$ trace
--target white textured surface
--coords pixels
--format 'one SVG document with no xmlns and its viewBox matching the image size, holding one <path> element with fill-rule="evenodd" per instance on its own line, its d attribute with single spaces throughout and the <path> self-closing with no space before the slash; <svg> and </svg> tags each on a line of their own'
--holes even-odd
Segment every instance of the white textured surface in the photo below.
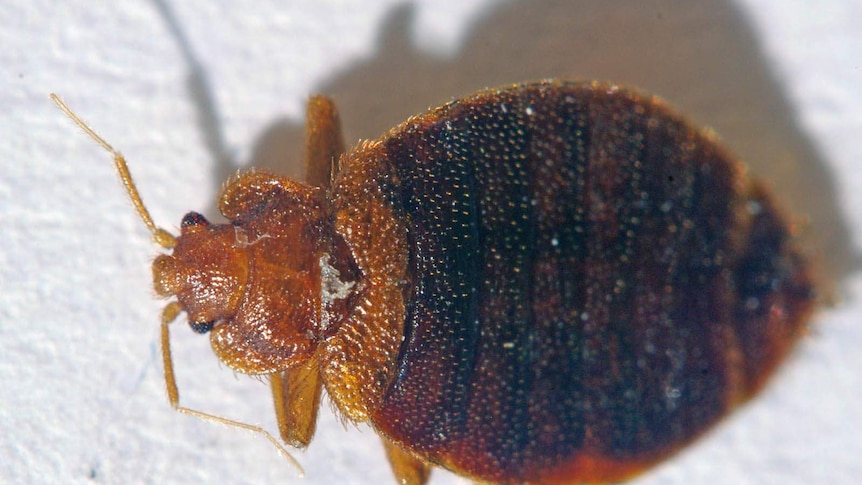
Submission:
<svg viewBox="0 0 862 485">
<path fill-rule="evenodd" d="M 185 211 L 210 209 L 222 174 L 203 145 L 193 103 L 184 85 L 188 67 L 153 3 L 144 0 L 115 3 L 34 1 L 0 5 L 0 67 L 0 223 L 0 477 L 0 483 L 370 483 L 392 483 L 375 435 L 365 428 L 344 430 L 325 407 L 317 437 L 308 451 L 296 453 L 308 472 L 304 480 L 261 438 L 172 413 L 164 395 L 157 343 L 159 303 L 151 297 L 148 265 L 154 249 L 117 181 L 107 156 L 52 106 L 46 94 L 55 91 L 129 158 L 135 178 L 157 222 L 173 229 Z M 383 34 L 384 19 L 400 1 L 384 1 L 217 2 L 196 0 L 178 3 L 176 16 L 210 79 L 228 145 L 238 160 L 246 159 L 264 131 L 284 125 L 295 134 L 307 95 L 316 90 L 348 91 L 361 88 L 371 77 L 370 105 L 352 119 L 371 118 L 405 79 L 386 59 L 408 59 L 422 76 L 457 58 L 478 20 L 497 11 L 497 3 L 450 0 L 451 8 L 418 1 L 414 21 L 396 21 L 421 48 L 413 55 L 397 33 Z M 862 278 L 854 273 L 843 288 L 844 304 L 819 314 L 815 330 L 766 393 L 694 448 L 640 479 L 642 484 L 852 484 L 862 476 L 862 377 L 862 301 Z M 838 180 L 837 192 L 856 245 L 862 240 L 862 28 L 862 10 L 854 0 L 817 2 L 773 0 L 745 0 L 740 4 L 762 46 L 766 68 L 774 76 L 799 125 Z M 206 341 L 177 324 L 174 345 L 183 400 L 187 405 L 275 428 L 266 386 L 217 365 Z M 593 20 L 605 31 L 614 32 L 612 9 Z M 524 77 L 571 75 L 548 67 Z M 365 127 L 347 126 L 348 137 L 370 136 Z M 461 80 L 474 89 L 493 82 L 480 77 Z M 451 475 L 437 471 L 433 483 L 456 483 Z M 435 93 L 429 104 L 467 92 Z M 526 39 L 542 39 L 543 31 L 516 33 Z M 673 15 L 655 1 L 657 18 Z M 402 120 L 398 118 L 372 121 L 387 126 Z M 490 58 L 497 47 L 485 45 Z M 517 52 L 508 57 L 517 68 Z"/>
</svg>

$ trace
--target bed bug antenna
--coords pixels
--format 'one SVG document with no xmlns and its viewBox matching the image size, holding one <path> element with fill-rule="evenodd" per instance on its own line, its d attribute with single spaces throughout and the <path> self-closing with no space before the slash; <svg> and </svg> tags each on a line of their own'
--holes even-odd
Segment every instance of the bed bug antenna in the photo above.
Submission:
<svg viewBox="0 0 862 485">
<path fill-rule="evenodd" d="M 57 95 L 52 93 L 50 97 L 66 115 L 70 117 L 73 121 L 99 145 L 112 154 L 115 167 L 138 214 L 152 234 L 155 242 L 164 249 L 172 249 L 176 244 L 176 238 L 164 229 L 157 227 L 154 223 L 142 200 L 133 180 L 124 157 L 101 137 L 66 105 Z"/>
</svg>

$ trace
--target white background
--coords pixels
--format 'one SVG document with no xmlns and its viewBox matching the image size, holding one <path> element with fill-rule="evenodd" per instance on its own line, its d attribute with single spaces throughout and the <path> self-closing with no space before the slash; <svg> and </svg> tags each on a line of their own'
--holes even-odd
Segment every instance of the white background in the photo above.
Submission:
<svg viewBox="0 0 862 485">
<path fill-rule="evenodd" d="M 107 157 L 48 101 L 48 92 L 57 92 L 126 156 L 156 222 L 174 230 L 184 212 L 193 209 L 211 214 L 219 183 L 242 163 L 276 165 L 298 160 L 304 100 L 318 90 L 335 96 L 342 110 L 348 141 L 375 136 L 414 113 L 482 87 L 544 77 L 613 79 L 659 93 L 703 124 L 712 125 L 792 206 L 824 262 L 826 277 L 844 277 L 836 294 L 841 303 L 818 313 L 811 333 L 766 392 L 701 442 L 639 479 L 642 484 L 851 484 L 862 475 L 861 283 L 854 257 L 862 238 L 862 9 L 856 1 L 720 0 L 628 2 L 509 2 L 453 0 L 410 4 L 394 0 L 263 2 L 185 1 L 175 7 L 175 19 L 201 64 L 214 95 L 218 129 L 223 130 L 227 152 L 221 161 L 206 147 L 196 105 L 186 85 L 190 66 L 154 2 L 143 0 L 109 3 L 38 0 L 0 6 L 0 287 L 0 483 L 370 483 L 393 483 L 378 443 L 369 428 L 342 427 L 324 404 L 319 432 L 308 451 L 295 453 L 308 472 L 304 480 L 260 437 L 171 412 L 166 400 L 157 348 L 159 302 L 152 297 L 148 264 L 155 250 L 126 198 Z M 184 404 L 275 429 L 267 386 L 220 366 L 203 339 L 177 324 L 173 343 Z M 438 470 L 432 483 L 456 483 L 459 479 Z"/>
</svg>

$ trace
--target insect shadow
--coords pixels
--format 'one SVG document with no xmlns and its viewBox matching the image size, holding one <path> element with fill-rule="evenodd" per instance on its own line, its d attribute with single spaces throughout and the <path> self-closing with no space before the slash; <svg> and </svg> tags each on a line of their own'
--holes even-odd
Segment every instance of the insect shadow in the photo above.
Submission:
<svg viewBox="0 0 862 485">
<path fill-rule="evenodd" d="M 807 135 L 798 127 L 782 86 L 776 78 L 744 13 L 732 2 L 725 0 L 667 1 L 646 3 L 556 0 L 544 2 L 510 1 L 492 6 L 475 20 L 458 52 L 449 58 L 417 50 L 410 34 L 415 7 L 406 4 L 391 10 L 380 28 L 375 55 L 333 74 L 314 90 L 336 99 L 348 144 L 362 138 L 373 139 L 414 114 L 482 88 L 544 78 L 608 80 L 661 95 L 699 125 L 712 127 L 756 175 L 770 182 L 778 198 L 786 202 L 791 213 L 806 215 L 808 244 L 821 256 L 826 281 L 838 281 L 860 267 L 860 256 L 853 251 L 844 219 L 836 201 L 835 180 Z M 170 26 L 189 64 L 190 92 L 200 114 L 200 126 L 216 164 L 215 179 L 219 184 L 237 169 L 222 138 L 209 80 L 192 53 L 177 21 L 162 2 L 155 0 Z M 301 161 L 303 120 L 283 119 L 272 121 L 255 143 L 251 164 L 288 175 L 297 175 Z M 275 70 L 289 70 L 292 66 L 274 66 Z"/>
</svg>

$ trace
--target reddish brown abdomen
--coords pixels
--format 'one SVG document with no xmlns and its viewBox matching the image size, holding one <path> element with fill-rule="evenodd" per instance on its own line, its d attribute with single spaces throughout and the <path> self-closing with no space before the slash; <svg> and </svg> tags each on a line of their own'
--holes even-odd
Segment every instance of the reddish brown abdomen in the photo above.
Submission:
<svg viewBox="0 0 862 485">
<path fill-rule="evenodd" d="M 690 128 L 658 102 L 606 85 L 545 83 L 484 92 L 408 121 L 382 140 L 394 170 L 392 208 L 408 227 L 410 272 L 404 340 L 399 355 L 397 375 L 381 407 L 373 415 L 374 424 L 396 442 L 431 461 L 481 479 L 502 482 L 616 480 L 635 473 L 693 439 L 757 389 L 801 331 L 812 305 L 813 292 L 807 268 L 789 241 L 789 232 L 766 192 L 746 181 L 741 168 L 708 138 Z"/>
</svg>

